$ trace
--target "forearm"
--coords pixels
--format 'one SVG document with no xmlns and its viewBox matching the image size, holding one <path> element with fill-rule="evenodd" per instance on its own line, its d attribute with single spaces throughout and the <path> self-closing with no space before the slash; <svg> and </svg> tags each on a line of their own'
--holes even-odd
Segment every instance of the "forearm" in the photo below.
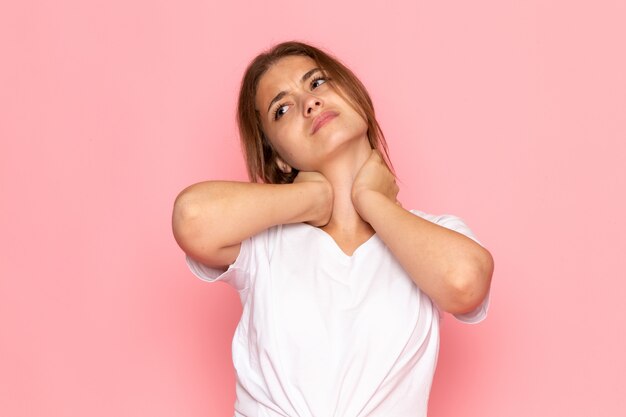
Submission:
<svg viewBox="0 0 626 417">
<path fill-rule="evenodd" d="M 266 184 L 218 181 L 209 181 L 192 185 L 181 192 L 175 202 L 173 216 L 173 228 L 175 237 L 185 252 L 209 254 L 240 243 L 247 238 L 275 225 L 309 221 L 318 216 L 320 196 L 324 189 L 318 183 L 306 182 L 295 184 Z"/>
<path fill-rule="evenodd" d="M 463 313 L 472 310 L 481 302 L 489 288 L 493 267 L 493 261 L 489 252 L 473 240 L 459 233 L 433 223 L 405 210 L 385 196 L 375 191 L 363 191 L 355 201 L 355 206 L 362 218 L 372 226 L 416 284 L 444 310 L 453 313 Z"/>
</svg>

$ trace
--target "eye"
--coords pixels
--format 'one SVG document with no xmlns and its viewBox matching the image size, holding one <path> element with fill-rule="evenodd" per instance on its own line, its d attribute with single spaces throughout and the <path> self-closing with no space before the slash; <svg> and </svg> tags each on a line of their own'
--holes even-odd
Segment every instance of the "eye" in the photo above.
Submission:
<svg viewBox="0 0 626 417">
<path fill-rule="evenodd" d="M 327 80 L 327 78 L 326 77 L 318 76 L 311 81 L 311 88 L 314 89 L 318 87 L 322 84 L 324 84 Z"/>
<path fill-rule="evenodd" d="M 279 105 L 274 112 L 274 120 L 277 120 L 284 115 L 288 106 L 286 105 Z"/>
</svg>

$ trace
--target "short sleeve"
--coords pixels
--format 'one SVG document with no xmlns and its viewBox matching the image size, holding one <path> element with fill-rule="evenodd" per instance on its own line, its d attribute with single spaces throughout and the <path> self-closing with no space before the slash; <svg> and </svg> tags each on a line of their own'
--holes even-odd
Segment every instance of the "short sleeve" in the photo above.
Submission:
<svg viewBox="0 0 626 417">
<path fill-rule="evenodd" d="M 190 256 L 186 254 L 186 263 L 193 274 L 204 281 L 211 282 L 223 281 L 239 291 L 245 290 L 249 286 L 250 254 L 251 239 L 246 239 L 241 244 L 239 255 L 236 259 L 226 270 L 210 267 L 196 260 Z"/>
<path fill-rule="evenodd" d="M 474 234 L 461 218 L 457 216 L 449 214 L 437 215 L 428 214 L 417 210 L 411 210 L 411 212 L 434 223 L 460 233 L 473 240 L 482 246 L 481 242 L 476 237 Z M 490 292 L 489 290 L 481 304 L 472 311 L 464 314 L 454 314 L 453 316 L 460 321 L 470 324 L 476 324 L 484 320 L 487 315 L 490 299 Z"/>
</svg>

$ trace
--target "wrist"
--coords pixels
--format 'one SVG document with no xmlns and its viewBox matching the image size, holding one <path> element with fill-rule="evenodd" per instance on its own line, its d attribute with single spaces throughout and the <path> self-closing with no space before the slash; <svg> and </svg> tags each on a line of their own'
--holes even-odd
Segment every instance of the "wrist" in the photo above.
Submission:
<svg viewBox="0 0 626 417">
<path fill-rule="evenodd" d="M 295 197 L 297 200 L 293 203 L 301 207 L 301 211 L 298 222 L 305 222 L 315 226 L 322 226 L 327 224 L 330 219 L 332 211 L 333 193 L 332 188 L 328 182 L 318 181 L 308 181 L 294 184 L 298 186 L 298 192 Z"/>
<path fill-rule="evenodd" d="M 381 194 L 375 191 L 368 189 L 361 189 L 359 190 L 354 190 L 352 194 L 352 199 L 353 205 L 355 209 L 359 214 L 366 222 L 369 214 L 369 208 L 375 206 L 382 196 L 384 200 L 384 198 Z"/>
</svg>

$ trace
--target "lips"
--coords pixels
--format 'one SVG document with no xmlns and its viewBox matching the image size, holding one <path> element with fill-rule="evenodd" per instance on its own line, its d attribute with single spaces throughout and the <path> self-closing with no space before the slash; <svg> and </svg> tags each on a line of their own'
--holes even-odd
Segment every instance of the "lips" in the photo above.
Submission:
<svg viewBox="0 0 626 417">
<path fill-rule="evenodd" d="M 325 124 L 334 118 L 339 115 L 339 113 L 332 111 L 326 111 L 317 116 L 314 120 L 312 126 L 311 130 L 311 134 L 314 134 L 320 128 Z"/>
</svg>

